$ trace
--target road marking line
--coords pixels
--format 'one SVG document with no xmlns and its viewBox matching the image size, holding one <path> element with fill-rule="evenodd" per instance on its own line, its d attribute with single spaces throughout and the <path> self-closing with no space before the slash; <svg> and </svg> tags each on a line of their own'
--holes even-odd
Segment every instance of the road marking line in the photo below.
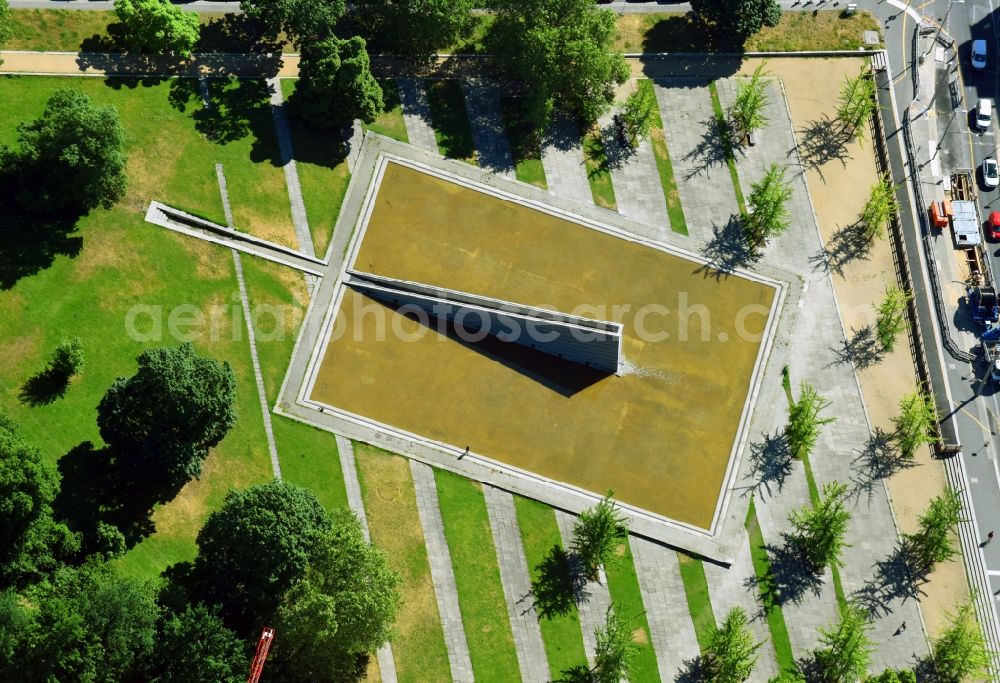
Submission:
<svg viewBox="0 0 1000 683">
<path fill-rule="evenodd" d="M 987 570 L 987 574 L 991 576 L 1000 576 L 1000 571 L 996 570 Z"/>
</svg>

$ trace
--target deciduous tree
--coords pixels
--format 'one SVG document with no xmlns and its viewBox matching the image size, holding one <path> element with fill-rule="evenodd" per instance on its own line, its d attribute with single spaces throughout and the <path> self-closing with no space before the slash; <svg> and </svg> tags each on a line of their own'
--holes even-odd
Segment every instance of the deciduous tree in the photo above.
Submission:
<svg viewBox="0 0 1000 683">
<path fill-rule="evenodd" d="M 332 37 L 320 41 L 303 43 L 299 69 L 300 77 L 295 90 L 289 101 L 297 114 L 309 124 L 319 127 L 328 127 L 350 124 L 355 118 L 371 123 L 382 109 L 383 103 L 381 87 L 371 73 L 369 58 L 364 40 L 358 36 L 345 41 Z"/>
<path fill-rule="evenodd" d="M 301 48 L 311 41 L 321 40 L 331 36 L 338 21 L 345 14 L 345 0 L 241 0 L 240 8 L 247 16 L 257 22 L 263 36 L 273 40 L 283 31 L 290 40 Z"/>
<path fill-rule="evenodd" d="M 866 610 L 855 604 L 840 608 L 839 622 L 825 629 L 820 629 L 820 642 L 822 647 L 815 652 L 815 660 L 824 683 L 855 683 L 864 679 L 872 653 L 875 648 L 868 634 L 870 627 Z"/>
<path fill-rule="evenodd" d="M 7 0 L 0 0 L 0 47 L 13 36 L 13 21 Z M 0 65 L 4 60 L 0 59 Z"/>
<path fill-rule="evenodd" d="M 399 578 L 389 566 L 383 553 L 365 540 L 357 517 L 348 508 L 333 512 L 331 528 L 319 535 L 312 551 L 303 579 L 289 590 L 277 612 L 276 629 L 282 636 L 274 645 L 274 666 L 283 681 L 350 680 L 363 671 L 367 658 L 387 641 L 400 603 Z"/>
<path fill-rule="evenodd" d="M 116 0 L 114 7 L 115 14 L 124 27 L 124 37 L 127 47 L 133 51 L 158 54 L 176 54 L 188 58 L 200 34 L 200 26 L 198 13 L 185 11 L 179 6 L 173 4 L 168 0 Z"/>
<path fill-rule="evenodd" d="M 955 538 L 956 527 L 961 520 L 962 505 L 958 492 L 948 487 L 943 494 L 934 498 L 923 515 L 919 519 L 919 528 L 914 534 L 903 534 L 903 546 L 906 552 L 911 566 L 918 575 L 927 575 L 936 563 L 945 561 L 956 555 Z"/>
<path fill-rule="evenodd" d="M 810 383 L 803 382 L 800 387 L 800 395 L 798 400 L 791 404 L 789 411 L 789 417 L 785 432 L 792 454 L 797 458 L 807 457 L 814 447 L 822 426 L 831 422 L 835 418 L 820 418 L 820 412 L 829 406 L 830 402 L 821 397 Z"/>
<path fill-rule="evenodd" d="M 768 99 L 764 77 L 768 75 L 764 70 L 767 61 L 763 61 L 754 71 L 749 80 L 739 80 L 736 99 L 729 111 L 729 117 L 737 131 L 742 135 L 750 134 L 766 125 L 769 120 L 764 113 Z"/>
<path fill-rule="evenodd" d="M 614 557 L 614 552 L 621 539 L 627 537 L 627 524 L 625 519 L 621 517 L 612 498 L 614 492 L 611 491 L 595 506 L 581 512 L 574 526 L 573 535 L 573 550 L 579 558 L 585 574 L 592 579 L 596 579 L 600 567 Z"/>
<path fill-rule="evenodd" d="M 869 67 L 865 67 L 856 77 L 845 77 L 838 99 L 837 118 L 841 123 L 845 131 L 860 140 L 863 135 L 864 129 L 862 124 L 866 122 L 873 112 L 876 105 L 876 86 Z"/>
<path fill-rule="evenodd" d="M 98 407 L 98 423 L 102 437 L 112 448 L 123 476 L 134 481 L 153 481 L 150 488 L 179 487 L 189 479 L 200 475 L 202 464 L 209 450 L 220 442 L 236 420 L 235 399 L 235 377 L 229 365 L 198 355 L 190 343 L 178 347 L 148 349 L 138 357 L 138 371 L 130 378 L 118 378 L 106 392 Z"/>
<path fill-rule="evenodd" d="M 931 665 L 936 676 L 935 680 L 945 683 L 959 683 L 964 680 L 995 680 L 995 672 L 992 668 L 992 658 L 976 616 L 971 600 L 961 605 L 956 613 L 950 616 L 948 625 L 938 638 L 933 640 L 932 647 Z"/>
<path fill-rule="evenodd" d="M 40 118 L 18 126 L 19 150 L 4 148 L 0 154 L 0 165 L 15 182 L 17 202 L 29 210 L 45 213 L 65 210 L 85 212 L 98 206 L 110 207 L 124 195 L 127 183 L 126 174 L 125 134 L 114 106 L 95 106 L 86 94 L 70 88 L 60 88 L 50 97 Z"/>
<path fill-rule="evenodd" d="M 915 673 L 911 670 L 901 670 L 887 669 L 880 674 L 866 679 L 866 683 L 916 683 L 916 678 Z"/>
<path fill-rule="evenodd" d="M 792 194 L 792 188 L 786 177 L 786 167 L 772 163 L 764 177 L 758 182 L 751 185 L 751 192 L 748 200 L 749 214 L 744 217 L 744 229 L 750 249 L 755 252 L 762 248 L 769 240 L 782 234 L 790 225 L 790 214 L 787 204 Z"/>
<path fill-rule="evenodd" d="M 376 41 L 388 52 L 420 61 L 432 59 L 438 51 L 469 35 L 474 23 L 472 11 L 478 5 L 472 0 L 409 0 L 405 2 L 388 2 L 384 0 L 363 0 L 356 4 L 355 11 L 360 21 L 366 25 L 365 34 L 372 43 Z"/>
<path fill-rule="evenodd" d="M 242 683 L 246 678 L 248 641 L 241 641 L 234 632 L 226 627 L 215 611 L 202 604 L 187 605 L 181 612 L 166 615 L 159 627 L 156 646 L 147 673 L 147 679 L 156 683 Z"/>
<path fill-rule="evenodd" d="M 651 88 L 640 87 L 629 95 L 622 107 L 620 115 L 625 134 L 631 146 L 635 148 L 640 140 L 647 138 L 651 130 L 654 114 L 658 105 L 653 92 Z"/>
<path fill-rule="evenodd" d="M 740 683 L 748 679 L 757 661 L 757 652 L 763 643 L 755 640 L 749 628 L 747 616 L 742 607 L 733 607 L 727 614 L 722 626 L 715 629 L 710 636 L 708 645 L 703 656 L 705 679 L 720 683 Z"/>
<path fill-rule="evenodd" d="M 590 679 L 596 683 L 619 683 L 620 681 L 631 680 L 631 670 L 638 647 L 634 639 L 631 625 L 619 615 L 618 610 L 614 605 L 610 605 L 606 613 L 605 624 L 595 630 L 594 665 L 590 673 Z"/>
<path fill-rule="evenodd" d="M 742 41 L 761 30 L 764 26 L 776 26 L 781 17 L 781 8 L 775 0 L 691 0 L 692 9 L 701 19 L 714 25 L 719 32 L 732 35 Z"/>
<path fill-rule="evenodd" d="M 82 342 L 78 336 L 61 340 L 49 362 L 49 371 L 59 377 L 68 379 L 79 372 L 83 366 L 85 358 Z"/>
<path fill-rule="evenodd" d="M 887 352 L 892 352 L 897 338 L 906 328 L 906 309 L 911 297 L 908 293 L 896 286 L 891 286 L 886 289 L 885 297 L 878 307 L 878 314 L 876 326 L 876 332 L 880 343 Z"/>
<path fill-rule="evenodd" d="M 867 238 L 870 241 L 876 238 L 884 238 L 890 221 L 897 210 L 897 203 L 893 184 L 887 174 L 883 174 L 877 183 L 871 187 L 870 193 L 862 212 L 861 221 L 865 228 Z"/>
<path fill-rule="evenodd" d="M 905 460 L 911 459 L 920 445 L 935 443 L 938 423 L 937 412 L 933 399 L 925 390 L 919 389 L 915 392 L 905 395 L 900 401 L 899 406 L 900 414 L 893 418 L 895 429 L 893 436 L 893 440 L 900 452 L 901 457 Z"/>
<path fill-rule="evenodd" d="M 842 566 L 841 553 L 846 544 L 845 539 L 851 514 L 845 507 L 843 501 L 847 491 L 846 485 L 840 482 L 831 482 L 824 485 L 822 495 L 817 505 L 810 504 L 792 512 L 789 519 L 794 531 L 797 543 L 815 572 L 822 572 L 825 567 Z"/>
<path fill-rule="evenodd" d="M 218 604 L 225 622 L 242 635 L 249 635 L 272 620 L 287 590 L 302 579 L 314 548 L 332 526 L 329 516 L 312 493 L 294 485 L 276 480 L 240 491 L 230 490 L 220 510 L 210 515 L 197 536 L 198 554 L 189 579 L 192 598 L 210 604 Z"/>
<path fill-rule="evenodd" d="M 496 57 L 497 64 L 505 75 L 524 84 L 527 91 L 528 109 L 536 126 L 542 127 L 553 108 L 566 112 L 587 128 L 609 109 L 614 99 L 616 86 L 625 82 L 630 71 L 622 55 L 612 49 L 617 32 L 615 16 L 612 12 L 597 8 L 592 0 L 491 0 L 490 5 L 497 17 L 489 38 L 489 49 Z"/>
</svg>

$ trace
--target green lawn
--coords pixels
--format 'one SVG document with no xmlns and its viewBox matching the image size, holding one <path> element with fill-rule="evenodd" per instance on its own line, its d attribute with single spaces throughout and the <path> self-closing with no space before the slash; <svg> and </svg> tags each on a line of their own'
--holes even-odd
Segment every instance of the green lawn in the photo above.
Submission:
<svg viewBox="0 0 1000 683">
<path fill-rule="evenodd" d="M 633 663 L 631 680 L 636 682 L 659 681 L 659 673 L 639 585 L 629 544 L 627 540 L 619 546 L 616 559 L 605 567 L 609 591 L 620 616 L 632 620 L 634 640 L 639 644 L 638 653 Z"/>
<path fill-rule="evenodd" d="M 534 583 L 543 577 L 541 570 L 554 548 L 562 548 L 561 537 L 553 509 L 536 501 L 518 496 L 514 496 L 517 517 L 529 569 Z M 581 626 L 575 605 L 570 605 L 564 612 L 548 616 L 539 616 L 540 626 L 550 670 L 554 680 L 559 680 L 564 672 L 582 665 L 586 665 L 586 656 L 583 645 Z"/>
<path fill-rule="evenodd" d="M 355 449 L 361 486 L 372 542 L 385 552 L 390 565 L 401 577 L 402 606 L 395 623 L 396 634 L 392 640 L 393 653 L 399 681 L 412 683 L 443 682 L 451 680 L 450 666 L 434 593 L 427 553 L 417 510 L 414 488 L 408 461 L 363 444 L 356 444 Z"/>
<path fill-rule="evenodd" d="M 711 94 L 716 126 L 724 148 L 727 165 L 740 211 L 743 215 L 747 215 L 747 207 L 740 182 L 730 137 L 728 123 L 719 98 L 715 82 L 710 82 L 709 89 Z"/>
<path fill-rule="evenodd" d="M 371 124 L 363 124 L 365 129 L 404 142 L 408 142 L 408 137 L 402 112 L 402 107 L 395 79 L 380 79 L 379 83 L 383 91 L 383 109 Z"/>
<path fill-rule="evenodd" d="M 703 564 L 700 559 L 678 552 L 677 557 L 686 598 L 699 646 L 704 651 L 707 646 L 709 637 L 716 627 L 716 624 Z"/>
<path fill-rule="evenodd" d="M 617 211 L 617 205 L 605 148 L 599 130 L 595 128 L 583 136 L 583 147 L 587 176 L 595 203 L 601 207 Z"/>
<path fill-rule="evenodd" d="M 658 106 L 652 109 L 652 124 L 650 132 L 650 138 L 663 190 L 671 227 L 674 232 L 687 235 L 688 231 L 671 162 L 660 112 Z M 655 95 L 652 81 L 645 79 L 639 81 L 638 87 L 648 92 L 655 102 Z"/>
<path fill-rule="evenodd" d="M 769 629 L 780 670 L 795 671 L 795 663 L 787 628 L 780 605 L 775 600 L 770 588 L 771 576 L 771 568 L 765 544 L 756 515 L 754 503 L 751 499 L 745 525 L 748 532 L 752 561 L 757 579 L 760 583 L 760 591 Z"/>
<path fill-rule="evenodd" d="M 505 95 L 501 100 L 501 110 L 505 129 L 511 149 L 513 160 L 515 164 L 515 175 L 518 180 L 547 189 L 547 184 L 543 165 L 541 159 L 541 151 L 538 136 L 531 125 L 525 121 L 519 98 Z"/>
<path fill-rule="evenodd" d="M 458 81 L 449 79 L 424 80 L 431 117 L 431 122 L 434 129 L 439 152 L 446 157 L 462 160 L 475 165 L 476 157 L 471 128 L 466 110 L 463 92 Z"/>
<path fill-rule="evenodd" d="M 288 120 L 292 137 L 293 152 L 316 254 L 322 257 L 327 251 L 350 178 L 346 157 L 347 150 L 338 138 L 336 130 L 315 128 L 306 124 L 289 111 Z M 280 83 L 286 100 L 294 91 L 298 79 L 282 79 Z"/>
<path fill-rule="evenodd" d="M 441 513 L 458 591 L 459 603 L 476 681 L 507 681 L 519 668 L 486 507 L 481 487 L 478 483 L 443 470 L 434 469 Z"/>
<path fill-rule="evenodd" d="M 6 359 L 0 370 L 0 404 L 22 425 L 26 436 L 39 445 L 48 460 L 55 462 L 84 442 L 102 447 L 95 421 L 95 407 L 114 378 L 135 372 L 135 358 L 144 348 L 179 344 L 182 338 L 171 333 L 168 316 L 181 304 L 190 304 L 206 318 L 206 324 L 177 332 L 189 333 L 199 352 L 229 362 L 237 378 L 238 421 L 226 439 L 208 455 L 201 478 L 188 484 L 172 502 L 155 507 L 151 520 L 153 532 L 129 551 L 122 564 L 139 575 L 152 578 L 173 562 L 191 559 L 195 552 L 194 537 L 208 513 L 219 506 L 228 489 L 268 480 L 272 473 L 263 440 L 263 427 L 245 339 L 227 331 L 243 329 L 242 312 L 231 304 L 236 288 L 231 256 L 218 247 L 167 232 L 143 223 L 144 209 L 153 198 L 218 217 L 222 213 L 213 165 L 217 155 L 228 151 L 200 136 L 189 117 L 170 104 L 171 80 L 147 87 L 122 79 L 111 88 L 99 79 L 0 77 L 0 143 L 13 144 L 17 123 L 37 117 L 49 95 L 61 85 L 84 90 L 97 102 L 115 104 L 122 118 L 130 154 L 128 195 L 112 210 L 96 210 L 79 221 L 78 231 L 62 244 L 17 242 L 9 231 L 0 241 L 0 318 L 18 322 L 0 333 L 0 350 Z M 65 334 L 79 336 L 85 345 L 86 364 L 63 398 L 44 406 L 30 407 L 17 400 L 22 383 L 42 366 L 44 358 Z M 99 488 L 98 482 L 81 480 L 68 471 L 62 483 L 66 491 Z M 76 256 L 56 255 L 49 265 L 45 253 L 80 247 Z M 135 334 L 127 332 L 130 311 L 133 319 Z M 40 267 L 19 270 L 37 258 Z M 240 163 L 252 166 L 255 162 L 245 157 Z"/>
</svg>

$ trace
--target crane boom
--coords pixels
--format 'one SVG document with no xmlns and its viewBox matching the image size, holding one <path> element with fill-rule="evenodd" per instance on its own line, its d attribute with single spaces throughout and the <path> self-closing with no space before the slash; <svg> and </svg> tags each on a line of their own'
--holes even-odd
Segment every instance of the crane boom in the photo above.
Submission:
<svg viewBox="0 0 1000 683">
<path fill-rule="evenodd" d="M 258 683 L 262 672 L 267 655 L 275 634 L 274 629 L 270 627 L 265 627 L 262 632 L 256 648 L 255 655 L 251 665 L 250 673 L 246 683 Z"/>
</svg>

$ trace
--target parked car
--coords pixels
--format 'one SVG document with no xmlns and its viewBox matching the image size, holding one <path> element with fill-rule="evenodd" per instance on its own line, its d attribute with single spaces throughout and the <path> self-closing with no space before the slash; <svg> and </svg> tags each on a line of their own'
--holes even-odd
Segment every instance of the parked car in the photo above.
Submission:
<svg viewBox="0 0 1000 683">
<path fill-rule="evenodd" d="M 990 215 L 987 225 L 987 236 L 990 241 L 1000 241 L 1000 211 L 993 211 Z"/>
<path fill-rule="evenodd" d="M 987 158 L 983 161 L 982 168 L 983 185 L 988 189 L 993 189 L 1000 185 L 1000 169 L 998 169 L 998 163 L 996 159 Z"/>
<path fill-rule="evenodd" d="M 971 53 L 971 64 L 974 69 L 984 69 L 987 65 L 987 44 L 985 40 L 974 40 L 972 44 Z"/>
<path fill-rule="evenodd" d="M 981 98 L 978 102 L 974 114 L 974 122 L 975 126 L 979 131 L 984 132 L 990 129 L 992 125 L 993 100 L 990 98 Z"/>
</svg>

